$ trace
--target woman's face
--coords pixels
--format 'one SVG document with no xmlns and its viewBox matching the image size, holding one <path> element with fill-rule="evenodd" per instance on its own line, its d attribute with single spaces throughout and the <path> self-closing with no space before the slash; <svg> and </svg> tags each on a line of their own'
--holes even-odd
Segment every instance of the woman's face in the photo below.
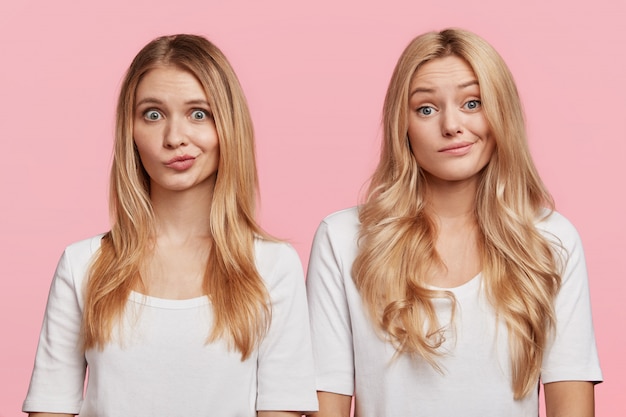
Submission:
<svg viewBox="0 0 626 417">
<path fill-rule="evenodd" d="M 495 142 L 492 136 L 482 108 L 480 90 L 477 79 L 470 65 L 460 57 L 452 55 L 427 61 L 419 68 L 410 85 L 409 100 L 408 136 L 413 155 L 419 165 L 425 172 L 427 178 L 432 185 L 454 182 L 476 181 L 480 172 L 489 162 L 495 147 Z"/>
<path fill-rule="evenodd" d="M 208 100 L 200 83 L 191 73 L 173 66 L 154 68 L 144 75 L 136 90 L 133 136 L 143 165 L 150 178 L 151 193 L 162 191 L 183 191 L 191 189 L 204 189 L 211 191 L 214 185 L 219 161 L 219 141 Z"/>
</svg>

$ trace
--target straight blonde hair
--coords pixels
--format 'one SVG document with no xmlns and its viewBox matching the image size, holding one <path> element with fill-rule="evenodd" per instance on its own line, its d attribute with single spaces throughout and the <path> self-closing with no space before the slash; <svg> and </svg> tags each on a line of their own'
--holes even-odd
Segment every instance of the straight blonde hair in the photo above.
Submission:
<svg viewBox="0 0 626 417">
<path fill-rule="evenodd" d="M 508 329 L 513 391 L 516 399 L 522 398 L 537 388 L 545 346 L 555 323 L 553 302 L 560 286 L 561 278 L 552 244 L 534 227 L 546 208 L 553 209 L 553 201 L 543 184 L 532 161 L 527 143 L 522 107 L 512 75 L 498 53 L 485 40 L 470 32 L 457 28 L 422 35 L 414 39 L 403 52 L 395 68 L 386 95 L 383 112 L 383 140 L 380 160 L 359 213 L 360 222 L 359 251 L 353 266 L 353 277 L 374 322 L 388 337 L 399 352 L 420 356 L 437 368 L 438 349 L 444 341 L 445 326 L 438 321 L 433 299 L 442 297 L 451 300 L 453 317 L 455 300 L 451 291 L 437 291 L 427 288 L 424 278 L 441 260 L 435 249 L 437 231 L 435 223 L 425 209 L 427 201 L 425 176 L 412 154 L 408 141 L 409 86 L 420 66 L 431 60 L 452 55 L 462 58 L 471 66 L 479 82 L 483 110 L 496 144 L 491 160 L 482 172 L 475 201 L 475 214 L 479 232 L 484 288 L 497 316 L 505 322 Z"/>
<path fill-rule="evenodd" d="M 141 284 L 138 268 L 152 252 L 155 233 L 155 219 L 150 199 L 149 178 L 141 163 L 133 138 L 136 89 L 143 78 L 152 68 L 173 66 L 193 74 L 203 87 L 212 110 L 220 148 L 218 170 L 209 216 L 212 239 L 203 285 L 204 290 L 210 298 L 215 325 L 207 339 L 211 342 L 224 337 L 246 360 L 266 332 L 270 318 L 269 295 L 256 267 L 254 256 L 254 239 L 259 238 L 271 239 L 257 224 L 254 216 L 258 186 L 254 149 L 253 127 L 246 100 L 236 75 L 222 52 L 212 43 L 200 36 L 182 34 L 160 37 L 147 44 L 135 57 L 127 72 L 121 88 L 117 108 L 116 133 L 110 181 L 110 209 L 113 228 L 103 237 L 101 246 L 91 267 L 87 286 L 83 321 L 84 349 L 104 346 L 110 340 L 113 327 L 121 318 L 131 290 Z"/>
</svg>

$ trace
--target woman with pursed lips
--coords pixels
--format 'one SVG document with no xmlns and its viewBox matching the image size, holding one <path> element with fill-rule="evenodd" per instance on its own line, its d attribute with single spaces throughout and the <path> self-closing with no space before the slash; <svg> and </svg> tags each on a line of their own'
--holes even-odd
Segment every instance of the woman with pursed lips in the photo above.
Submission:
<svg viewBox="0 0 626 417">
<path fill-rule="evenodd" d="M 304 281 L 300 261 L 293 248 L 270 237 L 254 220 L 257 186 L 252 125 L 245 98 L 235 74 L 222 52 L 202 36 L 176 35 L 158 38 L 146 45 L 133 60 L 124 80 L 118 102 L 116 136 L 110 191 L 112 227 L 107 233 L 68 246 L 59 262 L 50 293 L 30 387 L 22 409 L 31 416 L 55 415 L 106 416 L 295 416 L 317 409 Z M 83 399 L 86 369 L 89 377 Z"/>
</svg>

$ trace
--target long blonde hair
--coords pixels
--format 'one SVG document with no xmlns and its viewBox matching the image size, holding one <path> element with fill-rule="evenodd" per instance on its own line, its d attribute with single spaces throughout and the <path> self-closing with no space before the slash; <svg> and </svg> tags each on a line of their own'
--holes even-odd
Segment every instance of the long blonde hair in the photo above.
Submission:
<svg viewBox="0 0 626 417">
<path fill-rule="evenodd" d="M 117 108 L 116 133 L 110 181 L 110 209 L 113 228 L 103 237 L 101 247 L 91 267 L 87 286 L 83 322 L 84 348 L 103 347 L 110 339 L 113 326 L 120 319 L 131 290 L 140 284 L 139 267 L 153 249 L 152 243 L 155 235 L 155 221 L 149 194 L 149 178 L 141 163 L 133 138 L 133 124 L 136 90 L 144 75 L 152 69 L 161 66 L 175 66 L 193 74 L 202 85 L 212 110 L 220 146 L 218 170 L 209 216 L 213 242 L 210 248 L 203 286 L 206 293 L 210 298 L 214 317 L 214 326 L 207 340 L 226 339 L 242 354 L 242 360 L 248 357 L 266 330 L 270 317 L 268 293 L 256 268 L 253 249 L 255 237 L 269 238 L 256 223 L 254 216 L 258 184 L 254 150 L 253 127 L 245 97 L 234 71 L 221 51 L 209 41 L 199 36 L 182 34 L 157 38 L 145 46 L 134 59 L 127 72 L 121 88 Z"/>
<path fill-rule="evenodd" d="M 481 174 L 475 202 L 475 214 L 478 225 L 485 291 L 498 316 L 508 327 L 514 396 L 519 399 L 536 389 L 545 346 L 555 322 L 553 300 L 562 282 L 552 246 L 534 227 L 544 208 L 553 208 L 553 203 L 534 166 L 528 148 L 520 99 L 511 73 L 498 53 L 486 41 L 474 34 L 457 28 L 423 34 L 414 39 L 403 52 L 395 68 L 385 98 L 383 114 L 383 142 L 379 164 L 372 177 L 366 199 L 359 212 L 361 225 L 358 255 L 353 266 L 353 277 L 376 325 L 386 334 L 399 352 L 420 356 L 437 368 L 438 349 L 444 341 L 444 327 L 438 322 L 433 298 L 444 297 L 456 303 L 450 291 L 436 291 L 426 287 L 424 277 L 441 262 L 435 248 L 437 230 L 433 220 L 426 211 L 426 186 L 424 174 L 412 154 L 407 140 L 410 84 L 420 65 L 433 59 L 454 55 L 468 62 L 478 79 L 483 109 L 496 145 L 492 158 Z"/>
</svg>

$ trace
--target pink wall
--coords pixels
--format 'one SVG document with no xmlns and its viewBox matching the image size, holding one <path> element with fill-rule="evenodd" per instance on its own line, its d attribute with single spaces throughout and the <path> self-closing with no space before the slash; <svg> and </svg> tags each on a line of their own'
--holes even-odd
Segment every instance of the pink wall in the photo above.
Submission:
<svg viewBox="0 0 626 417">
<path fill-rule="evenodd" d="M 625 2 L 613 0 L 573 3 L 569 0 L 512 2 L 500 1 L 357 1 L 319 0 L 307 3 L 284 0 L 252 1 L 126 1 L 86 2 L 30 0 L 0 3 L 0 131 L 2 136 L 0 233 L 2 276 L 0 284 L 0 417 L 17 416 L 27 387 L 50 278 L 64 245 L 107 229 L 107 178 L 111 152 L 114 103 L 122 73 L 140 47 L 157 35 L 178 32 L 203 33 L 221 47 L 233 63 L 247 92 L 256 125 L 263 209 L 262 224 L 274 234 L 291 240 L 306 263 L 312 235 L 323 215 L 356 203 L 359 191 L 377 160 L 380 112 L 384 92 L 397 57 L 413 35 L 455 25 L 472 30 L 487 38 L 502 54 L 515 75 L 525 103 L 533 151 L 542 176 L 556 198 L 558 209 L 576 224 L 586 245 L 598 342 L 606 382 L 596 389 L 599 416 L 626 416 L 623 392 L 626 385 L 625 326 L 626 265 L 617 258 L 626 254 L 626 161 L 626 131 L 621 124 L 626 118 Z"/>
</svg>

